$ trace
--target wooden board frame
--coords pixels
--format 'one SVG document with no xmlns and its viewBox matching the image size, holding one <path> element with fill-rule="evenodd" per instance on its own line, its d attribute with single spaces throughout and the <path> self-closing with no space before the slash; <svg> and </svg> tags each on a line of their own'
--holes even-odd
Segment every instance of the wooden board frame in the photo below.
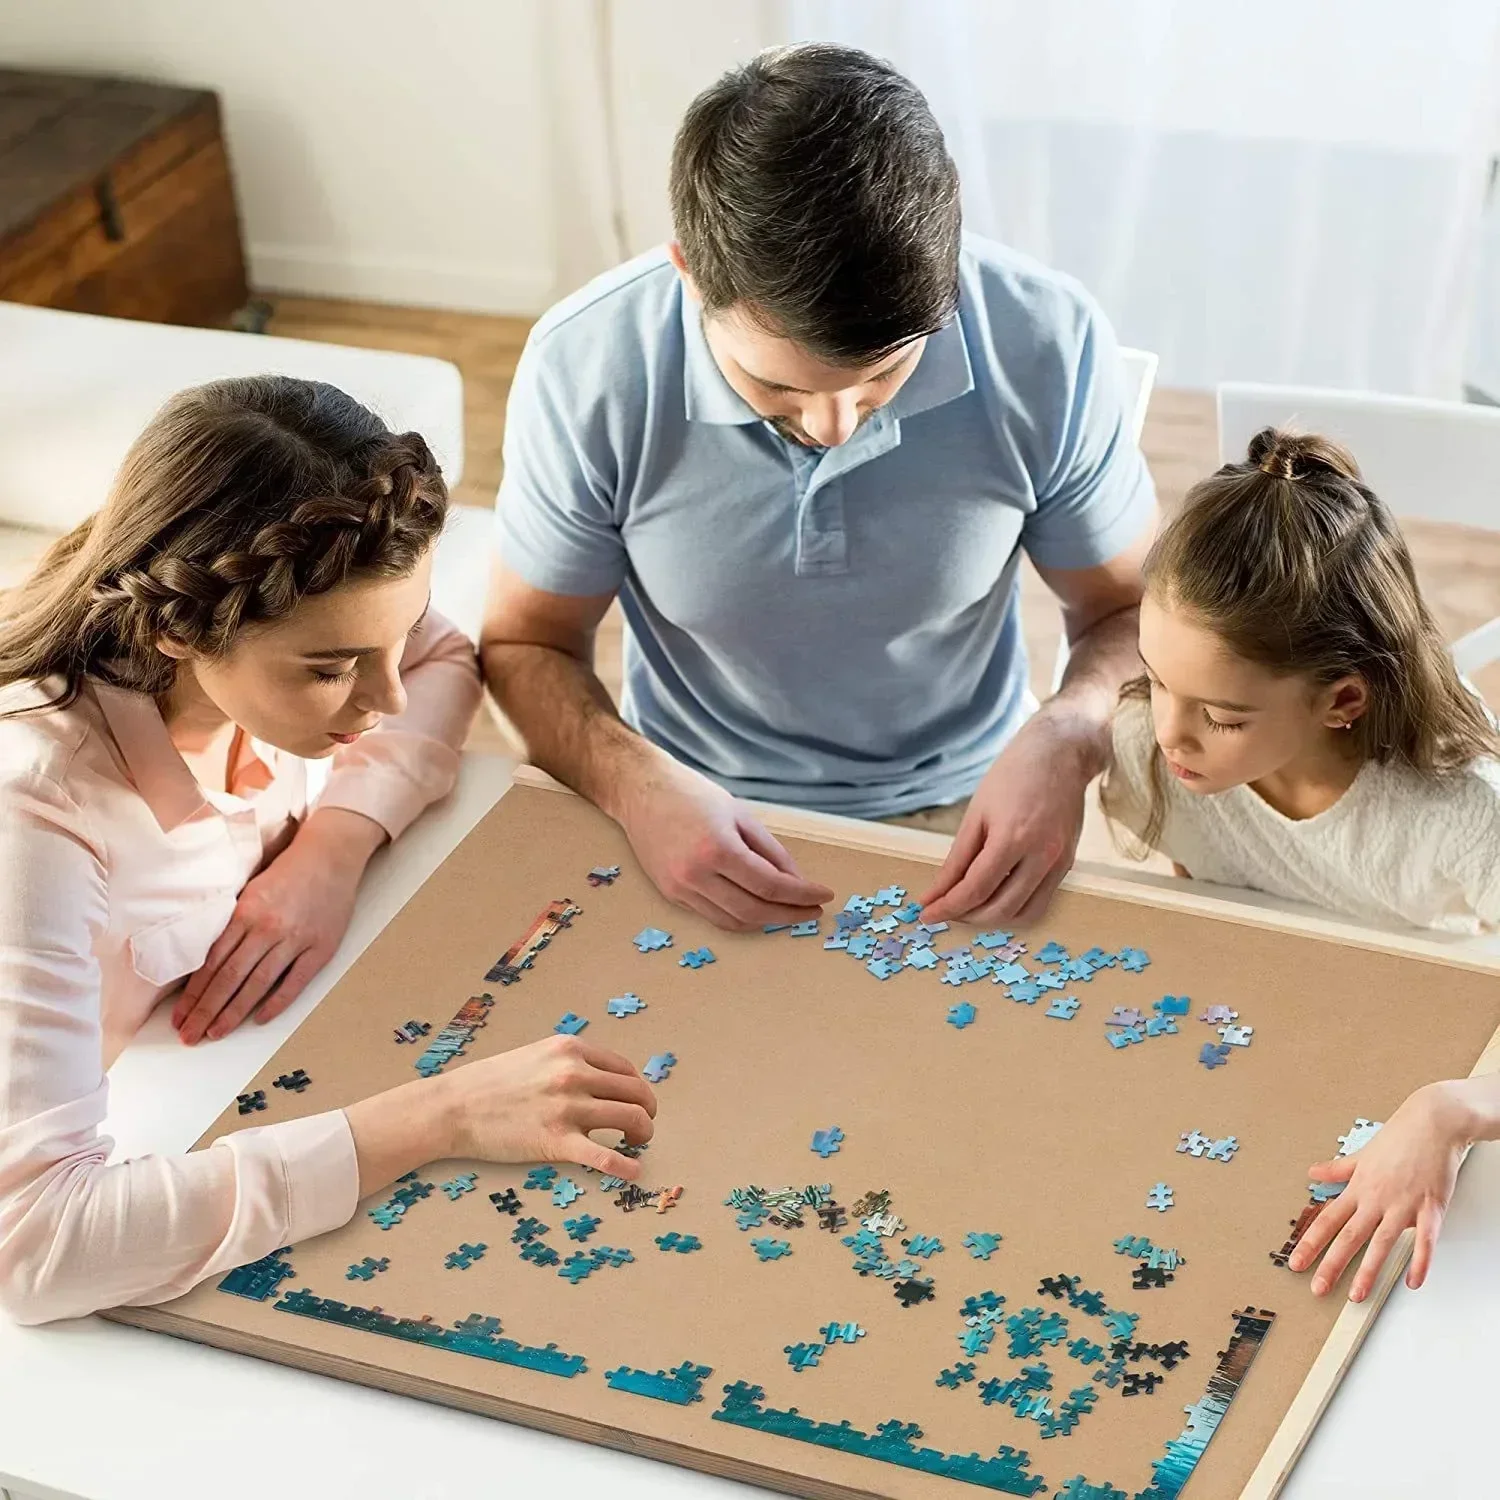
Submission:
<svg viewBox="0 0 1500 1500">
<path fill-rule="evenodd" d="M 1071 871 L 1062 885 L 1074 892 L 1278 932 L 1308 936 L 1336 944 L 1490 974 L 1500 972 L 1500 960 L 1421 936 L 1384 933 L 1320 916 L 1266 909 L 1144 878 L 1111 875 L 1096 867 Z M 416 1381 L 380 1365 L 364 1366 L 302 1350 L 293 1365 L 384 1389 L 441 1400 L 460 1408 L 772 1488 L 782 1488 L 779 1473 L 745 1460 L 726 1458 L 624 1428 L 611 1428 L 522 1403 L 471 1393 L 456 1384 L 434 1395 L 431 1379 Z M 1240 1493 L 1242 1500 L 1275 1500 L 1343 1376 L 1410 1260 L 1412 1233 L 1407 1230 L 1389 1256 L 1369 1297 L 1361 1305 L 1346 1302 L 1261 1458 Z M 755 811 L 774 833 L 856 851 L 938 864 L 946 857 L 951 841 L 943 836 L 770 805 L 755 805 Z M 129 1325 L 184 1336 L 177 1318 L 161 1307 L 131 1307 L 106 1312 L 104 1316 Z M 232 1330 L 218 1329 L 200 1340 L 236 1352 L 278 1358 Z M 515 770 L 515 785 L 573 796 L 567 789 L 530 766 Z M 1495 1029 L 1471 1070 L 1471 1077 L 1500 1069 L 1500 1030 Z M 808 1478 L 803 1493 L 846 1500 L 869 1492 Z"/>
</svg>

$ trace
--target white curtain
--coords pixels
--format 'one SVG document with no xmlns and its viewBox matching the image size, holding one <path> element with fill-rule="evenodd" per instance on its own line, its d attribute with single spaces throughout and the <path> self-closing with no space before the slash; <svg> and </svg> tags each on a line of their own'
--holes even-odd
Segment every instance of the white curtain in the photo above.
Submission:
<svg viewBox="0 0 1500 1500">
<path fill-rule="evenodd" d="M 1458 397 L 1485 310 L 1476 297 L 1481 221 L 1500 111 L 1500 4 L 1489 0 L 1125 0 L 716 0 L 550 0 L 556 101 L 567 135 L 559 180 L 558 241 L 564 287 L 669 233 L 664 182 L 671 138 L 685 103 L 724 68 L 771 43 L 814 38 L 847 41 L 889 58 L 926 90 L 963 175 L 967 224 L 1076 275 L 1099 297 L 1125 342 L 1159 353 L 1162 384 L 1203 387 L 1242 378 Z"/>
</svg>

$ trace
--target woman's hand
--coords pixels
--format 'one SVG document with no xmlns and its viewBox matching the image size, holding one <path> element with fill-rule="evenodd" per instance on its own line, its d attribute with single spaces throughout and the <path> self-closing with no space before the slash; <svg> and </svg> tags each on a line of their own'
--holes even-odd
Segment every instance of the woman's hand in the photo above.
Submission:
<svg viewBox="0 0 1500 1500">
<path fill-rule="evenodd" d="M 1469 1097 L 1472 1080 L 1432 1083 L 1412 1092 L 1374 1138 L 1355 1154 L 1314 1165 L 1309 1173 L 1316 1182 L 1346 1182 L 1343 1192 L 1325 1205 L 1288 1261 L 1292 1271 L 1303 1271 L 1324 1255 L 1311 1286 L 1315 1295 L 1325 1295 L 1363 1244 L 1370 1243 L 1349 1292 L 1349 1300 L 1361 1303 L 1369 1294 L 1385 1261 L 1403 1230 L 1416 1226 L 1414 1253 L 1405 1279 L 1409 1289 L 1419 1288 L 1425 1279 L 1466 1148 L 1475 1137 L 1475 1112 Z"/>
<path fill-rule="evenodd" d="M 359 1159 L 361 1196 L 377 1190 L 405 1172 L 432 1161 L 456 1157 L 501 1162 L 572 1162 L 631 1181 L 641 1176 L 640 1162 L 592 1140 L 589 1131 L 620 1131 L 628 1144 L 644 1144 L 652 1138 L 657 1105 L 654 1092 L 626 1057 L 574 1037 L 554 1035 L 528 1045 L 455 1068 L 431 1080 L 417 1080 L 345 1108 Z"/>
<path fill-rule="evenodd" d="M 363 815 L 343 809 L 315 809 L 285 850 L 243 888 L 231 919 L 197 971 L 187 981 L 174 1006 L 171 1021 L 185 1044 L 224 1037 L 253 1013 L 260 1024 L 285 1011 L 335 951 L 349 923 L 360 878 L 373 851 L 386 839 L 383 828 Z"/>
<path fill-rule="evenodd" d="M 542 1040 L 456 1069 L 446 1076 L 450 1115 L 454 1125 L 453 1155 L 499 1162 L 571 1162 L 632 1181 L 641 1175 L 640 1162 L 589 1139 L 591 1130 L 619 1131 L 630 1145 L 644 1144 L 652 1138 L 657 1105 L 655 1093 L 627 1057 L 571 1036 L 550 1036 Z"/>
</svg>

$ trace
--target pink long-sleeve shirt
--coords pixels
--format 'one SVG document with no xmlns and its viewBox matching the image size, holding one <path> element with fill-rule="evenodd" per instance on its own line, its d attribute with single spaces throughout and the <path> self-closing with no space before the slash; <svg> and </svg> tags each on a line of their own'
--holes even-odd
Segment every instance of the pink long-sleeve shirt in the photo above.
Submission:
<svg viewBox="0 0 1500 1500">
<path fill-rule="evenodd" d="M 108 1098 L 107 1069 L 163 996 L 199 967 L 249 879 L 289 842 L 310 806 L 345 808 L 370 817 L 395 839 L 428 804 L 450 791 L 481 691 L 473 646 L 456 628 L 430 612 L 402 659 L 408 708 L 326 762 L 309 762 L 248 740 L 225 793 L 202 789 L 178 753 L 153 699 L 91 680 L 69 709 L 0 719 L 0 1307 L 18 1321 L 37 1323 L 112 1306 L 164 1301 L 217 1273 L 347 1222 L 358 1204 L 358 1167 L 351 1133 L 342 1110 L 240 1132 L 186 1155 L 110 1161 L 113 1141 L 101 1132 Z M 53 695 L 55 683 L 0 692 L 0 711 Z"/>
</svg>

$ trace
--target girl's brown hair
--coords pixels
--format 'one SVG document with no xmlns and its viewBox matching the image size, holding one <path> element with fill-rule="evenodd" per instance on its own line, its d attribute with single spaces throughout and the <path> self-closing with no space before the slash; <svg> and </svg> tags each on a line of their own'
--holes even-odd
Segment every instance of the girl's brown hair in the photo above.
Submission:
<svg viewBox="0 0 1500 1500">
<path fill-rule="evenodd" d="M 1420 591 L 1406 544 L 1389 510 L 1365 484 L 1352 454 L 1326 437 L 1266 429 L 1252 438 L 1245 463 L 1227 464 L 1188 491 L 1182 511 L 1164 528 L 1143 565 L 1147 590 L 1172 607 L 1193 614 L 1237 655 L 1280 675 L 1304 675 L 1321 684 L 1358 674 L 1369 686 L 1369 705 L 1347 734 L 1350 750 L 1360 759 L 1400 763 L 1433 775 L 1451 772 L 1500 751 L 1500 739 L 1481 701 L 1464 686 Z M 1148 849 L 1156 843 L 1163 813 L 1163 775 L 1158 752 L 1152 758 L 1150 811 L 1141 839 Z M 1149 699 L 1149 682 L 1143 674 L 1123 687 L 1121 701 Z M 1121 799 L 1113 769 L 1100 790 L 1106 813 Z"/>
<path fill-rule="evenodd" d="M 104 507 L 52 546 L 27 581 L 0 600 L 0 683 L 61 678 L 61 687 L 45 708 L 73 703 L 89 674 L 123 688 L 159 695 L 171 686 L 177 663 L 156 648 L 165 636 L 204 656 L 223 656 L 244 628 L 287 618 L 302 599 L 356 578 L 406 576 L 440 532 L 447 510 L 447 488 L 427 445 L 417 433 L 394 434 L 367 408 L 329 384 L 270 375 L 224 380 L 182 392 L 164 406 L 128 452 Z"/>
</svg>

